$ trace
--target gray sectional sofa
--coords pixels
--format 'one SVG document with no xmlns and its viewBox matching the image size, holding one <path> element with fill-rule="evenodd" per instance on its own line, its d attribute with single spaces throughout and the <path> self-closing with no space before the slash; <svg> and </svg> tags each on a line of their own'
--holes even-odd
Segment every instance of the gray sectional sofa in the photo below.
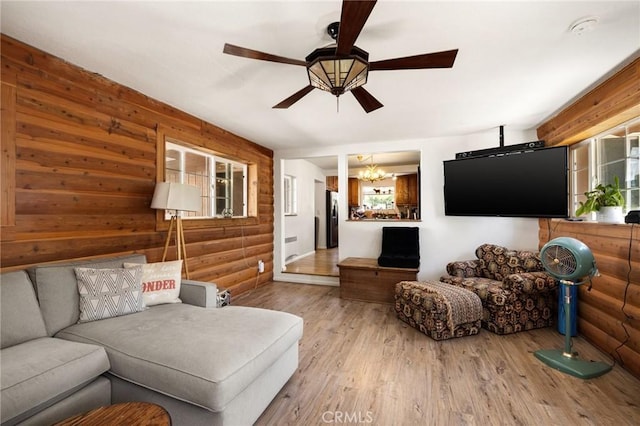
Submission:
<svg viewBox="0 0 640 426">
<path fill-rule="evenodd" d="M 169 411 L 174 425 L 250 425 L 256 420 L 295 371 L 298 364 L 298 342 L 302 335 L 303 323 L 301 318 L 291 314 L 263 309 L 236 306 L 216 307 L 216 284 L 182 280 L 180 291 L 181 303 L 151 306 L 140 312 L 79 324 L 79 297 L 74 267 L 121 268 L 124 262 L 146 263 L 142 254 L 119 257 L 62 264 L 51 264 L 3 274 L 0 285 L 2 336 L 0 356 L 1 414 L 2 425 L 25 424 L 49 424 L 99 406 L 128 401 L 153 401 Z"/>
</svg>

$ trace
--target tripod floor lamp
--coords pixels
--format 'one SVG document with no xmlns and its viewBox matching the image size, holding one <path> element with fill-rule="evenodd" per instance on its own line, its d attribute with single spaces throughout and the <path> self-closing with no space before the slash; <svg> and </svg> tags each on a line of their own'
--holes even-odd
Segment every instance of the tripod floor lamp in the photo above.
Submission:
<svg viewBox="0 0 640 426">
<path fill-rule="evenodd" d="M 201 210 L 201 201 L 200 188 L 193 186 L 179 183 L 169 182 L 157 182 L 150 208 L 165 210 L 173 210 L 174 214 L 172 215 L 163 253 L 162 260 L 164 262 L 166 257 L 173 230 L 175 229 L 175 242 L 178 261 L 182 258 L 187 280 L 190 278 L 187 264 L 186 243 L 185 245 L 183 226 L 181 218 L 182 211 L 197 211 Z"/>
</svg>

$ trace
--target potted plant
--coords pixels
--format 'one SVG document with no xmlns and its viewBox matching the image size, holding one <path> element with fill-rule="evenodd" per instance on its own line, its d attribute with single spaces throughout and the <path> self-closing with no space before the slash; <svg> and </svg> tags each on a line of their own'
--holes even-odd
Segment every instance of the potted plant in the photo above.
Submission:
<svg viewBox="0 0 640 426">
<path fill-rule="evenodd" d="M 586 202 L 581 202 L 576 212 L 577 217 L 596 211 L 598 222 L 615 223 L 624 223 L 622 208 L 626 202 L 620 190 L 618 177 L 614 175 L 614 184 L 598 184 L 594 190 L 585 192 Z"/>
</svg>

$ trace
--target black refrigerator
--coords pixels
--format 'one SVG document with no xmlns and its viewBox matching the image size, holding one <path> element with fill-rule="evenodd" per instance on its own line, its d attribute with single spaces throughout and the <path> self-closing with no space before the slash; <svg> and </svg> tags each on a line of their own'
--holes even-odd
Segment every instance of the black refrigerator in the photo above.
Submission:
<svg viewBox="0 0 640 426">
<path fill-rule="evenodd" d="M 327 248 L 334 248 L 338 246 L 338 193 L 334 191 L 330 191 L 326 190 L 326 205 L 327 213 L 326 217 L 327 240 Z"/>
</svg>

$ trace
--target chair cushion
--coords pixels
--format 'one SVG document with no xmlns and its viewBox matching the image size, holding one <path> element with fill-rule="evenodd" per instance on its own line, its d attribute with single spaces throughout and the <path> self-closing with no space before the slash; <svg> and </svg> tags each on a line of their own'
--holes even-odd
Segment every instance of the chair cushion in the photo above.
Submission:
<svg viewBox="0 0 640 426">
<path fill-rule="evenodd" d="M 48 337 L 43 337 L 2 349 L 0 354 L 1 412 L 1 419 L 3 423 L 38 406 L 45 407 L 56 401 L 60 400 L 91 381 L 109 369 L 109 362 L 105 350 L 101 347 Z"/>
<path fill-rule="evenodd" d="M 483 244 L 476 249 L 476 255 L 481 262 L 481 269 L 485 278 L 502 281 L 507 275 L 518 273 L 540 271 L 544 271 L 538 252 L 519 250 L 511 250 L 505 247 L 492 244 Z"/>
<path fill-rule="evenodd" d="M 112 374 L 136 384 L 213 411 L 220 411 L 243 390 L 299 340 L 302 334 L 302 319 L 292 314 L 249 307 L 229 306 L 217 309 L 207 309 L 184 304 L 164 304 L 151 307 L 145 311 L 129 315 L 75 325 L 60 332 L 58 336 L 66 339 L 103 345 L 109 356 Z"/>
<path fill-rule="evenodd" d="M 378 258 L 378 265 L 385 267 L 418 268 L 420 261 L 419 236 L 419 227 L 382 227 L 382 248 L 380 256 Z"/>
<path fill-rule="evenodd" d="M 134 254 L 120 257 L 114 257 L 73 262 L 38 266 L 28 269 L 29 276 L 34 284 L 47 331 L 50 337 L 64 328 L 76 323 L 79 318 L 79 296 L 74 267 L 80 267 L 95 268 L 99 269 L 106 268 L 123 268 L 123 262 L 146 263 L 146 256 Z"/>
<path fill-rule="evenodd" d="M 37 338 L 47 336 L 45 325 L 36 298 L 32 284 L 25 271 L 19 271 L 2 274 L 0 278 L 0 321 L 1 325 L 0 332 L 1 339 L 0 348 L 4 348 Z"/>
<path fill-rule="evenodd" d="M 484 264 L 481 260 L 477 259 L 472 260 L 454 261 L 447 264 L 446 269 L 447 273 L 451 276 L 463 277 L 465 278 L 476 277 L 483 277 L 482 267 Z"/>
<path fill-rule="evenodd" d="M 441 276 L 440 281 L 460 287 L 473 292 L 480 297 L 480 298 L 484 306 L 487 300 L 490 300 L 497 305 L 504 305 L 506 301 L 502 283 L 503 282 L 480 277 L 473 277 L 469 278 L 448 276 Z"/>
</svg>

